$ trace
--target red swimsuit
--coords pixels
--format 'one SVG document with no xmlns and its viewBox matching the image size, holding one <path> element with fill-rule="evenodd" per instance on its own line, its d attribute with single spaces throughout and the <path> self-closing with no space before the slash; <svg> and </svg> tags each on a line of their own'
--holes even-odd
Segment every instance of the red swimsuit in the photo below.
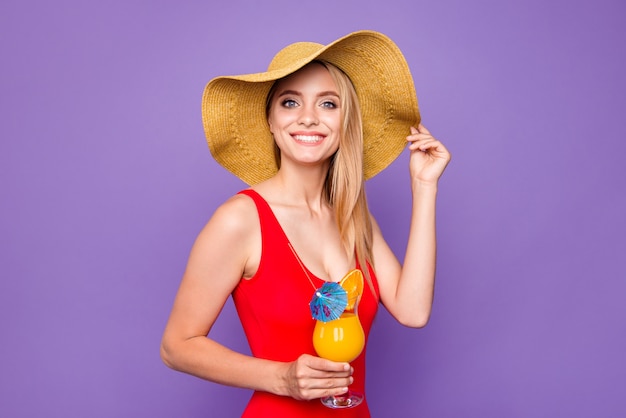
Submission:
<svg viewBox="0 0 626 418">
<path fill-rule="evenodd" d="M 309 309 L 309 303 L 316 287 L 320 287 L 324 282 L 307 270 L 311 283 L 291 248 L 287 237 L 267 202 L 255 191 L 249 189 L 239 192 L 252 198 L 257 206 L 262 237 L 262 254 L 257 273 L 250 279 L 242 279 L 233 293 L 233 298 L 253 355 L 259 358 L 288 362 L 294 361 L 303 353 L 316 355 L 312 342 L 312 336 L 315 323 Z M 257 418 L 339 417 L 366 418 L 370 416 L 366 401 L 357 407 L 341 410 L 330 410 L 322 405 L 318 400 L 300 401 L 263 392 L 255 392 L 242 416 Z M 370 270 L 377 295 L 373 295 L 368 285 L 364 285 L 364 293 L 359 306 L 359 316 L 367 338 L 378 307 L 378 291 L 376 279 L 372 270 Z M 365 375 L 365 349 L 362 354 L 351 363 L 354 369 L 352 389 L 364 393 Z"/>
</svg>

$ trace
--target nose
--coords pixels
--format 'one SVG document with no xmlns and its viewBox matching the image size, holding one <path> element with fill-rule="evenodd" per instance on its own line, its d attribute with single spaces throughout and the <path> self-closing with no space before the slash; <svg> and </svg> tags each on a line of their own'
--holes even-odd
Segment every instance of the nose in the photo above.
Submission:
<svg viewBox="0 0 626 418">
<path fill-rule="evenodd" d="M 319 121 L 318 116 L 316 110 L 314 106 L 302 106 L 298 121 L 298 123 L 304 126 L 310 126 L 317 125 Z"/>
</svg>

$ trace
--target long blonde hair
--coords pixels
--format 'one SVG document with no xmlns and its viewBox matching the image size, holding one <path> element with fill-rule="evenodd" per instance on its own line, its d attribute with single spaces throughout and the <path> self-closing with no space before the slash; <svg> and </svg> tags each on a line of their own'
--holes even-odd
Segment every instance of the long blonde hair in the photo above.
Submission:
<svg viewBox="0 0 626 418">
<path fill-rule="evenodd" d="M 363 141 L 362 120 L 358 97 L 351 81 L 345 73 L 332 64 L 325 61 L 317 60 L 313 62 L 324 66 L 329 72 L 338 89 L 342 121 L 339 146 L 338 151 L 332 156 L 323 191 L 324 197 L 328 203 L 333 209 L 344 249 L 349 257 L 355 255 L 373 294 L 376 294 L 368 265 L 373 267 L 372 244 L 373 240 L 372 225 L 365 192 L 365 181 L 363 171 Z M 270 106 L 275 90 L 273 86 L 268 95 L 266 113 L 269 114 Z M 280 167 L 280 151 L 275 144 L 275 156 L 277 167 Z"/>
</svg>

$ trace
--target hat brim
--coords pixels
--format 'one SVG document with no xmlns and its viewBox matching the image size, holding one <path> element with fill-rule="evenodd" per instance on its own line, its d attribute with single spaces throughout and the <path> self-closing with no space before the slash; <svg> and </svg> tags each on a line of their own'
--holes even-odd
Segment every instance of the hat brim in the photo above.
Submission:
<svg viewBox="0 0 626 418">
<path fill-rule="evenodd" d="M 364 141 L 363 158 L 364 179 L 369 179 L 384 169 L 399 156 L 406 145 L 406 137 L 410 131 L 410 126 L 416 126 L 421 120 L 413 81 L 407 62 L 398 47 L 385 35 L 372 31 L 358 31 L 345 36 L 325 46 L 311 43 L 301 43 L 305 51 L 295 51 L 299 56 L 279 68 L 260 73 L 217 77 L 210 81 L 204 89 L 202 107 L 203 123 L 208 144 L 212 154 L 218 162 L 249 185 L 257 184 L 273 176 L 278 171 L 274 158 L 274 145 L 265 114 L 266 98 L 274 82 L 300 69 L 314 60 L 324 60 L 338 67 L 351 79 L 359 99 L 362 116 Z"/>
</svg>

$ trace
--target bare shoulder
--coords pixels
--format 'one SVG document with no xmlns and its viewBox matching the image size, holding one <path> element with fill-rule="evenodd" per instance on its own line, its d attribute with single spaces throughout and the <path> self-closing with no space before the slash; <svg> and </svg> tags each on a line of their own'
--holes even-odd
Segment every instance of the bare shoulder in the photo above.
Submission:
<svg viewBox="0 0 626 418">
<path fill-rule="evenodd" d="M 195 244 L 204 253 L 210 252 L 220 259 L 223 264 L 228 259 L 237 265 L 240 273 L 239 277 L 250 277 L 256 272 L 261 254 L 261 234 L 258 213 L 254 201 L 246 195 L 239 194 L 233 196 L 218 207 L 209 221 L 200 233 Z"/>
<path fill-rule="evenodd" d="M 248 196 L 237 194 L 230 198 L 217 208 L 206 227 L 230 235 L 232 234 L 236 236 L 249 232 L 251 227 L 258 224 L 258 217 L 255 203 Z"/>
</svg>

